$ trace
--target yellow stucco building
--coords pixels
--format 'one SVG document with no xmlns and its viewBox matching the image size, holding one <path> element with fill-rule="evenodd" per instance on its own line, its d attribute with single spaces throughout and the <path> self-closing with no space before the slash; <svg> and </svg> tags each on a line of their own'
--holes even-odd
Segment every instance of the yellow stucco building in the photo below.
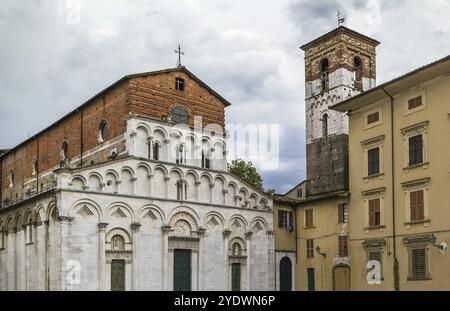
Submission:
<svg viewBox="0 0 450 311">
<path fill-rule="evenodd" d="M 337 111 L 349 113 L 350 189 L 349 217 L 351 272 L 352 289 L 359 290 L 450 290 L 450 260 L 446 250 L 450 235 L 450 160 L 450 57 L 447 57 L 343 102 L 333 107 Z"/>
<path fill-rule="evenodd" d="M 277 262 L 277 290 L 350 290 L 427 290 L 450 289 L 450 264 L 447 249 L 450 236 L 450 211 L 447 206 L 450 199 L 450 149 L 450 125 L 450 56 L 376 87 L 376 48 L 380 42 L 342 26 L 302 46 L 305 53 L 306 136 L 307 148 L 307 179 L 284 195 L 277 195 L 274 200 Z M 285 257 L 290 259 L 292 266 L 288 269 Z"/>
</svg>

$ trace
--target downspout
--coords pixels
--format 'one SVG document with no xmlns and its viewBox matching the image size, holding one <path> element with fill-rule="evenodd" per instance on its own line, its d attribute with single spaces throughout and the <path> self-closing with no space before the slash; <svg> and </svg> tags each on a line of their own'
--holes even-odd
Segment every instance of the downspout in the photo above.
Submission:
<svg viewBox="0 0 450 311">
<path fill-rule="evenodd" d="M 391 125 L 391 171 L 392 193 L 392 222 L 393 230 L 392 228 L 393 244 L 393 250 L 394 264 L 393 268 L 394 286 L 395 291 L 400 291 L 399 270 L 399 264 L 397 256 L 396 247 L 396 220 L 395 215 L 396 217 L 395 202 L 395 172 L 394 149 L 394 109 L 393 105 L 394 103 L 394 99 L 392 95 L 387 92 L 384 88 L 382 88 L 383 92 L 389 97 L 390 101 Z"/>
</svg>

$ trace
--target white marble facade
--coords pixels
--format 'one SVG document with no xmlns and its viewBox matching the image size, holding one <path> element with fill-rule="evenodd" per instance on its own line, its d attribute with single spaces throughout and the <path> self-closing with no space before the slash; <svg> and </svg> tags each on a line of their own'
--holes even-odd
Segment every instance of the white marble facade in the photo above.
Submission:
<svg viewBox="0 0 450 311">
<path fill-rule="evenodd" d="M 174 285 L 174 249 L 191 249 L 191 290 L 231 290 L 231 264 L 241 263 L 240 289 L 245 290 L 275 290 L 275 265 L 272 198 L 226 172 L 226 144 L 221 133 L 194 135 L 188 131 L 178 131 L 166 123 L 136 118 L 128 120 L 127 133 L 113 142 L 126 141 L 126 152 L 119 155 L 117 159 L 79 169 L 58 169 L 47 174 L 54 174 L 55 189 L 17 207 L 17 213 L 0 214 L 0 290 L 111 290 L 111 261 L 122 259 L 125 263 L 125 290 L 172 290 Z M 210 168 L 202 168 L 202 158 L 188 156 L 203 151 L 208 152 Z M 183 157 L 177 164 L 174 141 L 183 142 Z M 156 143 L 160 145 L 158 160 L 153 159 L 152 147 Z"/>
</svg>

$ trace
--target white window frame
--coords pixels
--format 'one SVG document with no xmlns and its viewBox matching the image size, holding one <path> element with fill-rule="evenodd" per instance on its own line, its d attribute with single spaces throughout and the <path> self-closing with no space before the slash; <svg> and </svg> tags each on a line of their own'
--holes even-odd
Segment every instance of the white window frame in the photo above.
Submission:
<svg viewBox="0 0 450 311">
<path fill-rule="evenodd" d="M 416 113 L 425 109 L 426 109 L 427 105 L 427 100 L 426 93 L 425 89 L 421 89 L 417 90 L 414 90 L 409 93 L 405 96 L 404 109 L 404 116 L 407 116 Z M 422 105 L 413 109 L 409 109 L 409 101 L 420 96 L 422 97 Z"/>
<path fill-rule="evenodd" d="M 384 144 L 385 136 L 384 135 L 361 142 L 363 153 L 364 160 L 363 175 L 363 179 L 366 183 L 372 178 L 379 177 L 381 178 L 384 174 Z M 379 148 L 379 174 L 369 176 L 368 171 L 368 151 L 375 148 Z"/>
<path fill-rule="evenodd" d="M 377 107 L 377 108 L 369 110 L 364 113 L 364 130 L 370 129 L 381 125 L 383 124 L 383 111 L 382 106 Z M 368 116 L 378 112 L 379 114 L 379 121 L 372 123 L 369 124 L 368 121 Z"/>
<path fill-rule="evenodd" d="M 383 232 L 385 228 L 385 223 L 384 216 L 385 212 L 384 203 L 384 199 L 386 188 L 379 188 L 372 190 L 366 191 L 362 193 L 363 200 L 364 220 L 364 231 L 367 233 L 374 230 L 379 230 Z M 375 228 L 370 228 L 369 209 L 369 200 L 380 199 L 380 225 Z"/>
<path fill-rule="evenodd" d="M 428 154 L 427 150 L 428 140 L 428 134 L 429 120 L 421 123 L 417 124 L 401 129 L 404 139 L 404 170 L 408 170 L 412 168 L 418 167 L 422 167 L 427 168 L 429 163 L 428 162 Z M 418 135 L 422 135 L 422 150 L 423 162 L 412 166 L 409 165 L 409 139 L 413 137 Z"/>
<path fill-rule="evenodd" d="M 429 189 L 430 177 L 425 179 L 417 180 L 418 181 L 407 182 L 402 184 L 405 196 L 405 223 L 406 229 L 411 229 L 412 225 L 423 224 L 427 228 L 430 224 L 430 219 L 428 199 L 429 197 Z M 423 190 L 424 208 L 424 221 L 413 222 L 411 221 L 410 204 L 410 193 L 412 192 Z"/>
</svg>

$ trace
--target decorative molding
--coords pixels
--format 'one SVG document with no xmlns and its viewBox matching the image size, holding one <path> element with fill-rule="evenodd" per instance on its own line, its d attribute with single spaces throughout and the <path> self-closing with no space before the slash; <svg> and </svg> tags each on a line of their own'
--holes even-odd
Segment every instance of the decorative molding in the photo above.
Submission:
<svg viewBox="0 0 450 311">
<path fill-rule="evenodd" d="M 367 140 L 361 142 L 362 147 L 363 146 L 366 146 L 374 144 L 378 144 L 384 141 L 385 137 L 385 135 L 383 135 Z"/>
<path fill-rule="evenodd" d="M 365 240 L 362 244 L 363 247 L 366 248 L 383 248 L 386 244 L 386 240 L 384 239 L 368 239 L 370 240 Z"/>
<path fill-rule="evenodd" d="M 408 188 L 418 186 L 427 186 L 431 180 L 431 178 L 425 178 L 423 179 L 412 181 L 401 183 L 401 184 L 405 190 Z"/>
<path fill-rule="evenodd" d="M 251 231 L 249 231 L 245 233 L 245 237 L 248 241 L 249 240 L 252 238 L 253 234 L 253 232 Z"/>
<path fill-rule="evenodd" d="M 98 224 L 98 227 L 100 231 L 104 231 L 109 224 L 109 223 L 102 222 Z"/>
<path fill-rule="evenodd" d="M 423 131 L 427 129 L 429 125 L 430 122 L 429 121 L 425 121 L 411 126 L 408 126 L 408 127 L 401 129 L 401 131 L 404 135 L 405 134 L 416 131 Z"/>
</svg>

